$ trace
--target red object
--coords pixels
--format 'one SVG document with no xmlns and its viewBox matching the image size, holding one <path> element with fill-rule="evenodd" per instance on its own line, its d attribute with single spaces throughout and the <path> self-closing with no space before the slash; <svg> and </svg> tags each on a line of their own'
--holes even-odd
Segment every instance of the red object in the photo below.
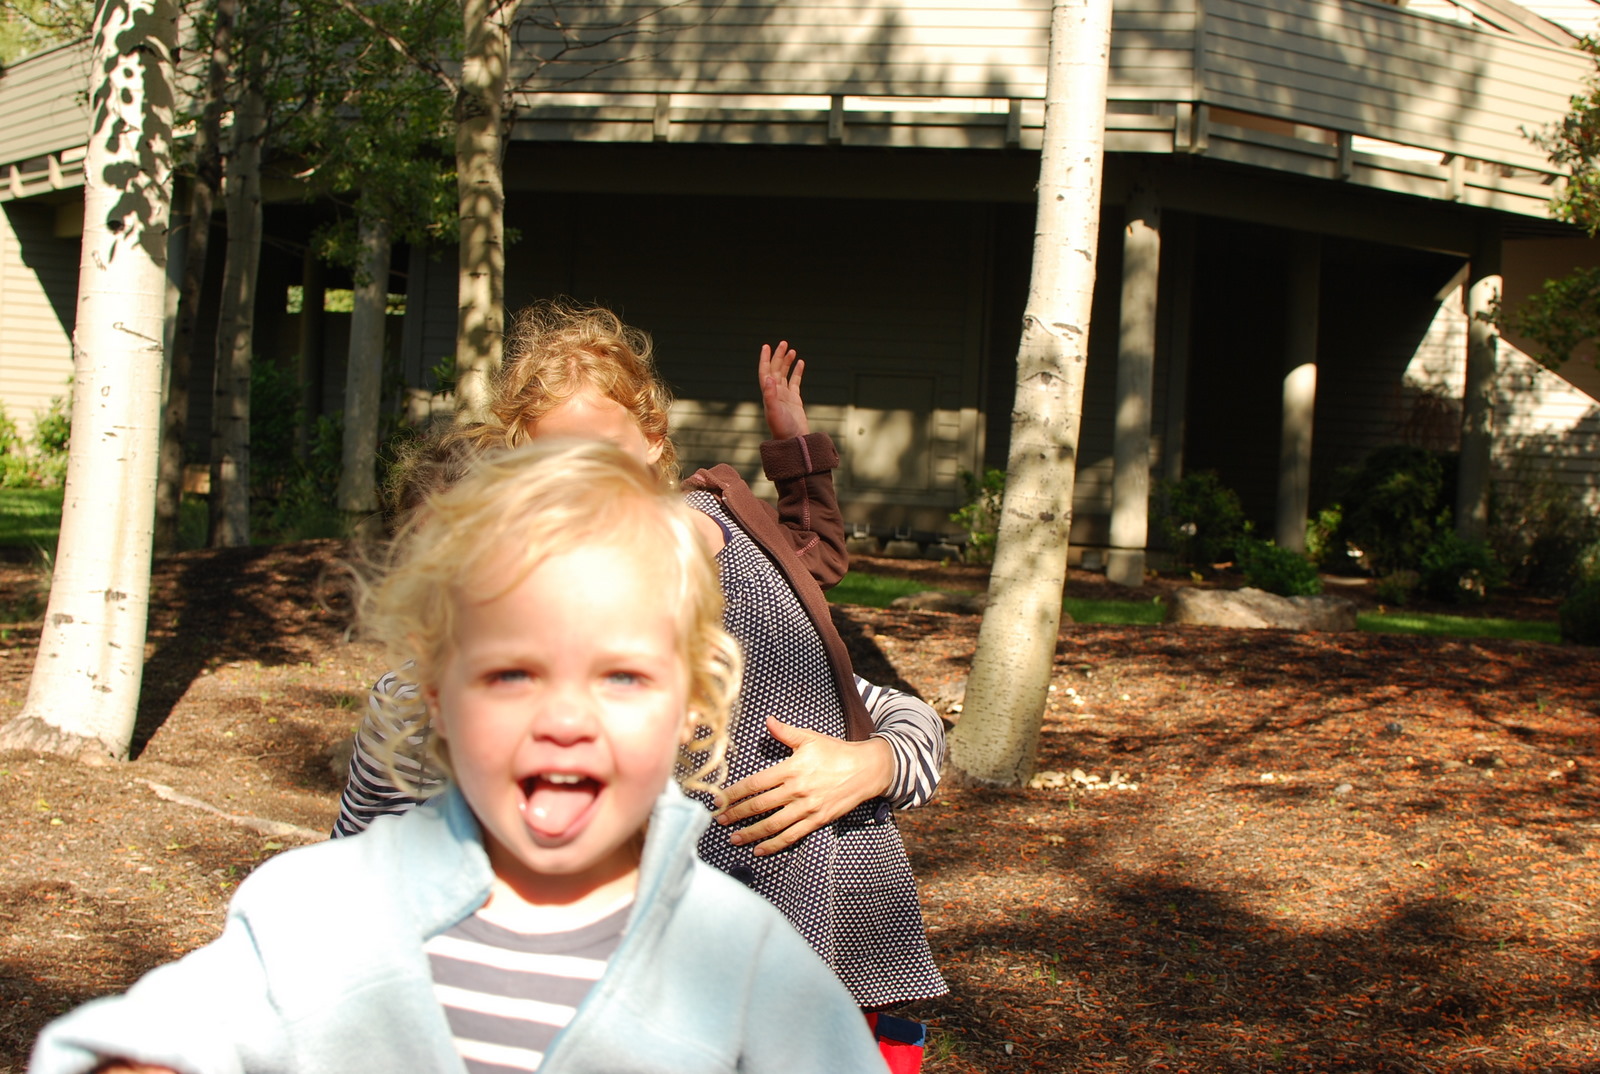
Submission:
<svg viewBox="0 0 1600 1074">
<path fill-rule="evenodd" d="M 866 1012 L 866 1018 L 877 1042 L 890 1074 L 919 1074 L 922 1064 L 927 1029 L 920 1023 L 874 1012 Z"/>
</svg>

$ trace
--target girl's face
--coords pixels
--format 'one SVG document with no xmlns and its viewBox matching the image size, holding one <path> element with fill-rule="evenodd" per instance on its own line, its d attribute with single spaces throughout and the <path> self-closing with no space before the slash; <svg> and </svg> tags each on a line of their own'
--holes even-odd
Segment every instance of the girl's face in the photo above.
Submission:
<svg viewBox="0 0 1600 1074">
<path fill-rule="evenodd" d="M 446 739 L 456 779 L 482 827 L 489 858 L 498 877 L 530 904 L 570 904 L 591 893 L 622 895 L 636 885 L 640 835 L 656 798 L 672 776 L 678 745 L 688 739 L 688 674 L 678 650 L 679 620 L 667 558 L 640 548 L 603 545 L 575 550 L 544 561 L 513 589 L 489 601 L 458 597 L 456 642 L 428 699 L 438 732 Z"/>
<path fill-rule="evenodd" d="M 663 445 L 659 438 L 651 439 L 644 434 L 634 417 L 625 407 L 591 387 L 586 387 L 530 425 L 527 430 L 531 438 L 558 436 L 609 441 L 647 466 L 653 466 L 661 454 Z"/>
</svg>

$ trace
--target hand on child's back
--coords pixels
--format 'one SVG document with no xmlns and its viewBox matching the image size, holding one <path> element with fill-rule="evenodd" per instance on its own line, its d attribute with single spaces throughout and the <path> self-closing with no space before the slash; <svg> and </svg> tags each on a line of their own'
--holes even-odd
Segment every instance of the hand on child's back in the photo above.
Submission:
<svg viewBox="0 0 1600 1074">
<path fill-rule="evenodd" d="M 114 1060 L 95 1067 L 91 1074 L 177 1074 L 177 1072 L 168 1067 L 153 1066 L 133 1063 L 121 1060 Z"/>
</svg>

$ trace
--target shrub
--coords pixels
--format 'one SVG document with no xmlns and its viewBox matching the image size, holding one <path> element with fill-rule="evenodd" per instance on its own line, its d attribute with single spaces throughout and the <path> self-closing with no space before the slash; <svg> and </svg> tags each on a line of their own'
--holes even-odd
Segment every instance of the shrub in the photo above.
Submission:
<svg viewBox="0 0 1600 1074">
<path fill-rule="evenodd" d="M 960 475 L 967 503 L 948 517 L 959 525 L 967 532 L 968 540 L 965 557 L 970 562 L 990 563 L 993 559 L 1005 482 L 1005 472 L 997 469 L 986 469 L 981 481 L 970 471 L 961 470 Z"/>
<path fill-rule="evenodd" d="M 1367 566 L 1380 574 L 1418 569 L 1425 550 L 1433 543 L 1438 532 L 1450 523 L 1445 469 L 1439 456 L 1417 446 L 1399 445 L 1377 449 L 1358 467 L 1344 475 L 1339 501 L 1343 509 L 1337 539 L 1360 549 Z"/>
<path fill-rule="evenodd" d="M 1176 481 L 1161 482 L 1159 490 L 1162 505 L 1159 515 L 1160 526 L 1180 562 L 1195 566 L 1205 566 L 1233 558 L 1237 545 L 1248 533 L 1248 526 L 1239 498 L 1235 492 L 1223 485 L 1215 472 L 1204 471 L 1187 475 Z"/>
<path fill-rule="evenodd" d="M 71 426 L 70 413 L 62 397 L 56 397 L 39 418 L 30 442 L 24 443 L 13 420 L 0 407 L 0 486 L 20 488 L 58 487 L 64 480 Z"/>
<path fill-rule="evenodd" d="M 1490 541 L 1500 561 L 1509 568 L 1510 578 L 1540 593 L 1563 593 L 1583 577 L 1585 556 L 1600 542 L 1600 518 L 1585 504 L 1579 491 L 1546 473 L 1535 474 L 1519 473 L 1513 481 L 1496 484 L 1491 508 Z"/>
<path fill-rule="evenodd" d="M 1486 543 L 1463 539 L 1450 528 L 1439 532 L 1432 544 L 1423 552 L 1419 566 L 1421 586 L 1430 599 L 1447 603 L 1467 604 L 1484 602 L 1492 591 L 1505 582 L 1505 572 Z"/>
<path fill-rule="evenodd" d="M 1580 584 L 1562 604 L 1559 610 L 1559 619 L 1561 635 L 1564 641 L 1591 646 L 1600 645 L 1600 581 L 1592 580 Z"/>
<path fill-rule="evenodd" d="M 1420 585 L 1420 573 L 1412 570 L 1396 570 L 1380 577 L 1375 586 L 1375 592 L 1379 600 L 1387 604 L 1404 605 L 1408 603 Z"/>
<path fill-rule="evenodd" d="M 1351 562 L 1347 547 L 1336 538 L 1342 519 L 1342 509 L 1337 503 L 1323 509 L 1307 522 L 1305 539 L 1307 556 L 1311 562 L 1326 569 L 1339 570 L 1349 566 Z"/>
<path fill-rule="evenodd" d="M 1283 596 L 1310 596 L 1322 592 L 1322 582 L 1315 566 L 1306 556 L 1272 542 L 1246 537 L 1237 544 L 1238 563 L 1249 585 Z"/>
</svg>

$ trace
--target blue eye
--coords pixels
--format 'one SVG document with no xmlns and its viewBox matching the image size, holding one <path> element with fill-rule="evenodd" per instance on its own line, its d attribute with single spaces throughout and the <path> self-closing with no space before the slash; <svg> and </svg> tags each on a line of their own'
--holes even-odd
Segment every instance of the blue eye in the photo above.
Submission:
<svg viewBox="0 0 1600 1074">
<path fill-rule="evenodd" d="M 645 677 L 641 674 L 629 671 L 611 671 L 605 677 L 608 684 L 619 686 L 631 686 L 642 685 L 645 681 Z"/>
<path fill-rule="evenodd" d="M 485 676 L 486 682 L 493 684 L 527 681 L 529 677 L 526 671 L 519 669 L 502 669 L 491 672 Z"/>
</svg>

